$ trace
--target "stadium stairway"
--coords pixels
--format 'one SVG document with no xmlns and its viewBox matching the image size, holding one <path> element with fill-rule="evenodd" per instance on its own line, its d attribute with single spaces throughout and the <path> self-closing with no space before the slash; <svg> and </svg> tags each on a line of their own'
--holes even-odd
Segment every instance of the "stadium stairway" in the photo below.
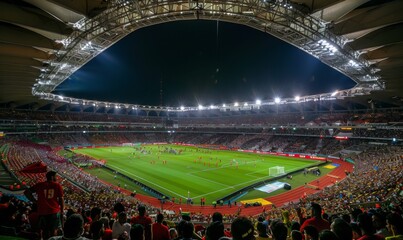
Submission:
<svg viewBox="0 0 403 240">
<path fill-rule="evenodd" d="M 2 164 L 0 164 L 0 186 L 3 186 L 7 187 L 14 184 L 16 182 L 17 182 L 15 178 L 6 170 Z"/>
</svg>

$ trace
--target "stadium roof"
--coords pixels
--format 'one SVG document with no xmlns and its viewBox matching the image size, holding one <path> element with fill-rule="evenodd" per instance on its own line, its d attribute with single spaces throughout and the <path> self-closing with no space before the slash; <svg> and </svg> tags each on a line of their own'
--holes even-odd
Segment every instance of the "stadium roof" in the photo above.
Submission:
<svg viewBox="0 0 403 240">
<path fill-rule="evenodd" d="M 69 1 L 59 0 L 0 0 L 0 103 L 4 106 L 18 106 L 29 105 L 37 107 L 45 105 L 49 102 L 33 95 L 33 87 L 52 66 L 65 52 L 65 40 L 72 37 L 80 38 L 80 32 L 84 32 L 82 23 L 87 20 L 94 19 L 105 14 L 111 6 L 124 6 L 129 5 L 138 6 L 137 10 L 146 5 L 157 2 L 163 3 L 168 1 L 104 0 L 73 0 Z M 353 97 L 353 101 L 365 103 L 370 99 L 387 102 L 397 106 L 402 106 L 403 90 L 402 73 L 403 61 L 403 14 L 403 1 L 398 0 L 263 0 L 261 2 L 292 6 L 308 16 L 319 18 L 326 23 L 325 29 L 345 40 L 345 45 L 360 56 L 356 56 L 367 63 L 370 68 L 379 78 L 380 84 L 385 86 L 384 90 L 371 91 L 371 95 Z M 195 19 L 203 16 L 207 10 L 197 1 L 190 1 L 195 7 L 187 10 L 195 14 L 186 17 Z M 243 9 L 242 14 L 249 15 L 248 9 Z M 81 65 L 96 55 L 84 59 Z M 291 33 L 286 40 L 292 43 Z M 147 21 L 151 24 L 153 20 L 150 16 Z M 113 25 L 113 22 L 105 22 L 105 24 Z M 248 4 L 252 1 L 245 1 L 239 1 Z M 171 2 L 189 2 L 187 1 L 169 1 Z M 167 21 L 174 20 L 166 16 Z M 227 1 L 222 1 L 223 7 Z M 139 10 L 139 15 L 145 14 Z M 58 71 L 64 68 L 60 65 Z M 119 41 L 120 37 L 112 41 Z M 85 50 L 86 45 L 80 48 Z"/>
</svg>

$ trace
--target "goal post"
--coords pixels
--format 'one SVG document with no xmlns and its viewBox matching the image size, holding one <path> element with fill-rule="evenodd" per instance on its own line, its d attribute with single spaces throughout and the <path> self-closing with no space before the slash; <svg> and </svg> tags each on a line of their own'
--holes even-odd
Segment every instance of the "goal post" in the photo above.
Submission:
<svg viewBox="0 0 403 240">
<path fill-rule="evenodd" d="M 285 174 L 284 167 L 280 166 L 276 166 L 274 167 L 270 167 L 269 170 L 269 176 L 279 176 Z"/>
</svg>

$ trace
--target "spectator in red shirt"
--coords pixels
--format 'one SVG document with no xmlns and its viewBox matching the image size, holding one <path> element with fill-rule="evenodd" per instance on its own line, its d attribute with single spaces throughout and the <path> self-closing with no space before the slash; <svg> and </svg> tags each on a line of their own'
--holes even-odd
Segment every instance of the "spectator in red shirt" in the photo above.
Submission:
<svg viewBox="0 0 403 240">
<path fill-rule="evenodd" d="M 312 215 L 313 217 L 306 220 L 304 222 L 300 228 L 300 232 L 303 232 L 305 227 L 309 225 L 313 226 L 320 232 L 323 230 L 330 230 L 330 223 L 322 218 L 322 209 L 320 205 L 316 203 L 312 203 L 311 205 L 312 211 Z"/>
<path fill-rule="evenodd" d="M 146 210 L 145 206 L 141 205 L 138 208 L 139 215 L 134 217 L 131 219 L 131 223 L 132 225 L 136 224 L 140 224 L 143 225 L 145 234 L 145 240 L 151 240 L 151 227 L 152 221 L 150 217 L 146 216 Z"/>
<path fill-rule="evenodd" d="M 162 224 L 164 218 L 163 214 L 159 213 L 157 216 L 156 222 L 151 225 L 152 235 L 152 239 L 155 240 L 169 240 L 170 238 L 169 230 L 168 227 Z"/>
<path fill-rule="evenodd" d="M 38 183 L 33 186 L 25 191 L 24 193 L 28 199 L 34 203 L 37 203 L 40 226 L 39 226 L 42 233 L 42 237 L 46 239 L 57 234 L 56 230 L 62 226 L 63 222 L 64 197 L 62 186 L 56 182 L 56 172 L 50 170 L 46 175 L 47 181 Z M 37 200 L 33 196 L 34 191 L 37 195 Z"/>
</svg>

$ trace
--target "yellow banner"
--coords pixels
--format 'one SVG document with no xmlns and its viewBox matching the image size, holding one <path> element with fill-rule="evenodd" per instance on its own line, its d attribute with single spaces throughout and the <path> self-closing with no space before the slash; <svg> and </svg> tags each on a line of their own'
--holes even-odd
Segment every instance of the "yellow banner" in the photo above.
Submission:
<svg viewBox="0 0 403 240">
<path fill-rule="evenodd" d="M 242 204 L 248 204 L 246 203 L 251 204 L 255 203 L 257 202 L 262 204 L 260 205 L 269 205 L 273 204 L 271 202 L 266 200 L 262 198 L 256 198 L 258 199 L 253 199 L 241 201 Z"/>
</svg>

